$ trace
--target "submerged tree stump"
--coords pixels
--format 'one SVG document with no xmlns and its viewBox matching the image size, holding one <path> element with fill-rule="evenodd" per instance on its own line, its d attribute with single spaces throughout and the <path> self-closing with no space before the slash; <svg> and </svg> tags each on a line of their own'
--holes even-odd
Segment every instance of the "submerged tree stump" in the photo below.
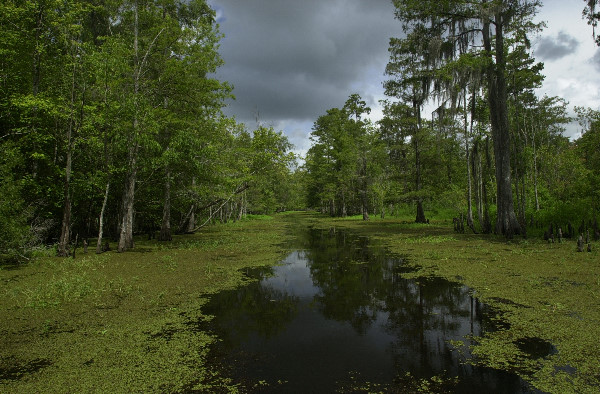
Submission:
<svg viewBox="0 0 600 394">
<path fill-rule="evenodd" d="M 586 244 L 589 244 L 590 242 L 590 234 L 589 229 L 587 229 L 586 234 Z"/>
<path fill-rule="evenodd" d="M 460 217 L 454 217 L 453 219 L 454 231 L 460 233 L 464 233 L 464 218 L 462 213 L 458 216 Z M 428 221 L 425 223 L 429 223 Z"/>
<path fill-rule="evenodd" d="M 562 229 L 560 226 L 558 229 L 558 242 L 561 243 L 562 243 L 563 234 L 562 233 Z"/>
</svg>

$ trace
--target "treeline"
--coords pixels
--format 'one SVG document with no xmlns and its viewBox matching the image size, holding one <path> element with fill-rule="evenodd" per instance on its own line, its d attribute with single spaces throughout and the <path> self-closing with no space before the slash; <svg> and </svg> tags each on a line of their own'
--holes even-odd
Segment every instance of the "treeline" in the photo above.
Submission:
<svg viewBox="0 0 600 394">
<path fill-rule="evenodd" d="M 23 256 L 36 244 L 57 244 L 58 255 L 67 256 L 76 242 L 91 238 L 98 253 L 110 247 L 123 251 L 133 248 L 133 234 L 146 233 L 166 242 L 174 232 L 191 232 L 213 221 L 237 220 L 248 213 L 267 213 L 310 206 L 332 215 L 394 215 L 400 207 L 411 206 L 417 222 L 427 223 L 427 209 L 449 210 L 475 232 L 524 235 L 530 228 L 567 227 L 569 222 L 591 227 L 600 210 L 600 111 L 575 108 L 583 135 L 573 143 L 562 133 L 570 120 L 565 100 L 557 97 L 537 97 L 534 90 L 543 84 L 543 64 L 532 58 L 528 36 L 542 28 L 531 21 L 539 5 L 535 2 L 437 1 L 393 2 L 406 36 L 390 40 L 383 119 L 373 124 L 368 118 L 370 109 L 358 94 L 352 94 L 341 108 L 332 108 L 315 121 L 311 134 L 312 144 L 303 167 L 293 172 L 295 160 L 286 136 L 262 125 L 252 132 L 221 113 L 225 100 L 233 94 L 230 85 L 213 77 L 222 60 L 218 52 L 219 34 L 213 10 L 202 0 L 6 0 L 0 6 L 0 255 Z M 596 23 L 595 0 L 587 5 L 589 23 Z M 426 103 L 437 103 L 434 113 L 422 113 Z"/>
<path fill-rule="evenodd" d="M 426 223 L 425 207 L 450 209 L 475 232 L 503 234 L 509 238 L 517 234 L 525 235 L 528 228 L 545 228 L 552 223 L 564 226 L 584 220 L 584 228 L 593 226 L 598 215 L 600 191 L 600 112 L 576 107 L 577 118 L 584 134 L 573 143 L 563 135 L 565 125 L 573 120 L 568 115 L 567 103 L 559 97 L 537 97 L 534 90 L 543 84 L 543 65 L 531 56 L 529 36 L 543 28 L 531 22 L 540 4 L 533 2 L 468 2 L 452 1 L 394 2 L 397 18 L 403 26 L 405 37 L 390 39 L 390 60 L 386 69 L 384 118 L 375 125 L 360 117 L 368 111 L 358 95 L 351 95 L 343 109 L 333 108 L 315 122 L 312 133 L 314 144 L 308 154 L 305 165 L 309 205 L 336 216 L 361 213 L 368 220 L 368 212 L 393 213 L 399 205 L 411 205 L 416 211 L 416 222 Z M 432 114 L 422 112 L 427 103 L 437 103 Z"/>
<path fill-rule="evenodd" d="M 68 255 L 73 244 L 89 237 L 97 239 L 96 251 L 107 249 L 107 238 L 119 252 L 132 248 L 134 233 L 156 233 L 160 240 L 170 240 L 173 232 L 188 232 L 214 220 L 237 220 L 248 212 L 267 213 L 286 208 L 296 194 L 287 189 L 291 166 L 295 160 L 286 137 L 270 128 L 261 126 L 253 132 L 220 113 L 226 98 L 231 96 L 231 86 L 211 76 L 222 63 L 218 50 L 219 34 L 215 20 L 215 12 L 202 0 L 7 0 L 0 3 L 0 178 L 0 254 L 24 257 L 33 244 L 57 243 L 58 255 Z"/>
<path fill-rule="evenodd" d="M 374 124 L 367 119 L 357 121 L 351 117 L 346 107 L 330 109 L 315 122 L 312 133 L 313 144 L 308 152 L 303 170 L 308 206 L 333 216 L 361 215 L 368 220 L 369 214 L 394 215 L 412 206 L 416 223 L 427 223 L 425 210 L 449 212 L 459 218 L 462 213 L 466 225 L 476 232 L 493 233 L 496 213 L 495 159 L 484 100 L 478 99 L 472 124 L 469 116 L 465 133 L 464 117 L 438 119 L 436 110 L 433 120 L 422 120 L 420 129 L 412 108 L 395 103 L 386 103 L 385 118 Z M 584 228 L 591 228 L 600 208 L 600 111 L 577 108 L 578 119 L 584 132 L 577 140 L 571 141 L 563 135 L 565 123 L 569 120 L 565 101 L 556 98 L 543 97 L 537 107 L 527 108 L 521 126 L 514 124 L 516 135 L 512 143 L 512 181 L 516 215 L 523 228 L 542 230 L 554 223 L 557 232 L 559 224 L 565 233 L 569 223 L 578 229 L 582 220 L 586 221 Z"/>
</svg>

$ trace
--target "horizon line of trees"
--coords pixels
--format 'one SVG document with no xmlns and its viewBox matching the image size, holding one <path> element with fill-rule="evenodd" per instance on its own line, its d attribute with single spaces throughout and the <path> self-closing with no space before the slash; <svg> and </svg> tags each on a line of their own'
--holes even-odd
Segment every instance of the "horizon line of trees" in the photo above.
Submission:
<svg viewBox="0 0 600 394">
<path fill-rule="evenodd" d="M 411 204 L 416 210 L 415 222 L 426 223 L 424 204 L 442 208 L 452 208 L 474 232 L 504 234 L 508 239 L 518 234 L 526 235 L 527 228 L 543 223 L 569 224 L 585 220 L 584 228 L 592 227 L 600 208 L 598 174 L 600 163 L 596 151 L 600 150 L 599 122 L 600 111 L 575 107 L 578 120 L 584 131 L 582 137 L 572 142 L 563 135 L 564 125 L 572 120 L 568 115 L 567 103 L 560 97 L 537 97 L 534 90 L 543 84 L 543 65 L 531 56 L 529 35 L 539 32 L 544 25 L 531 22 L 541 4 L 539 1 L 464 1 L 460 0 L 430 1 L 394 1 L 397 18 L 403 27 L 406 37 L 390 39 L 390 60 L 386 69 L 385 93 L 390 98 L 383 101 L 384 117 L 375 125 L 363 119 L 357 129 L 349 123 L 348 101 L 342 109 L 331 109 L 316 121 L 311 136 L 313 144 L 307 155 L 305 166 L 309 205 L 335 216 L 366 212 L 392 213 L 398 204 Z M 596 12 L 597 1 L 586 1 L 584 16 L 594 28 L 600 15 Z M 438 103 L 430 119 L 425 119 L 422 113 L 425 103 Z M 360 96 L 352 94 L 348 100 L 361 101 Z"/>
<path fill-rule="evenodd" d="M 288 137 L 260 124 L 252 131 L 221 113 L 226 99 L 232 96 L 232 86 L 212 76 L 223 62 L 218 53 L 220 35 L 213 11 L 205 0 L 8 0 L 0 4 L 0 181 L 0 254 L 24 258 L 36 244 L 56 244 L 59 256 L 67 256 L 78 241 L 95 238 L 97 253 L 108 249 L 107 238 L 122 252 L 134 248 L 133 235 L 145 233 L 167 242 L 174 232 L 190 232 L 215 221 L 237 220 L 250 212 L 263 213 L 310 207 L 334 216 L 361 215 L 367 221 L 371 214 L 394 215 L 401 206 L 413 206 L 416 222 L 427 223 L 426 208 L 449 209 L 463 216 L 473 232 L 504 234 L 509 238 L 535 225 L 596 220 L 600 194 L 600 111 L 576 107 L 577 118 L 585 133 L 573 143 L 561 134 L 569 119 L 566 102 L 558 97 L 537 97 L 534 90 L 543 84 L 543 65 L 531 57 L 529 36 L 543 27 L 532 22 L 540 1 L 394 1 L 396 16 L 405 29 L 406 37 L 390 39 L 383 119 L 373 124 L 368 118 L 370 110 L 358 93 L 351 94 L 342 108 L 332 108 L 315 121 L 304 166 L 296 168 Z M 594 29 L 598 22 L 597 0 L 585 0 L 584 16 Z M 425 102 L 439 105 L 430 118 L 422 113 Z"/>
</svg>

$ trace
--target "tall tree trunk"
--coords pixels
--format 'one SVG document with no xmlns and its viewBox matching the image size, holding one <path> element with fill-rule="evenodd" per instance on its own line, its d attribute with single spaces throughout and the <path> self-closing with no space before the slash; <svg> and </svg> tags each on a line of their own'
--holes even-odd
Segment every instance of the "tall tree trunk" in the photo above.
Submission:
<svg viewBox="0 0 600 394">
<path fill-rule="evenodd" d="M 133 233 L 133 220 L 135 193 L 135 186 L 137 175 L 136 153 L 131 153 L 129 163 L 130 167 L 130 171 L 126 180 L 125 188 L 122 201 L 122 215 L 121 228 L 118 248 L 118 252 L 122 252 L 134 248 Z"/>
<path fill-rule="evenodd" d="M 491 233 L 491 226 L 489 214 L 489 205 L 486 181 L 487 174 L 491 173 L 491 159 L 489 149 L 489 140 L 487 137 L 484 141 L 484 147 L 482 147 L 482 142 L 480 138 L 476 140 L 473 147 L 473 170 L 477 183 L 477 209 L 478 219 L 483 233 Z M 486 164 L 485 171 L 482 161 L 482 154 L 485 153 L 485 160 Z M 481 153 L 483 148 L 485 147 L 485 152 Z"/>
<path fill-rule="evenodd" d="M 187 225 L 187 229 L 186 231 L 187 233 L 191 233 L 194 232 L 195 224 L 196 226 L 195 211 L 195 204 L 192 204 L 191 210 L 189 218 Z"/>
<path fill-rule="evenodd" d="M 534 184 L 534 188 L 535 206 L 536 212 L 540 210 L 539 198 L 538 193 L 538 186 L 537 177 L 538 173 L 537 162 L 537 157 L 536 142 L 534 124 L 532 118 L 531 129 L 532 133 L 531 140 L 532 138 L 533 158 L 533 163 L 534 169 L 533 176 Z"/>
<path fill-rule="evenodd" d="M 482 229 L 484 228 L 483 215 L 483 180 L 482 167 L 481 156 L 479 152 L 475 153 L 475 148 L 479 143 L 477 140 L 475 143 L 472 160 L 473 171 L 476 182 L 476 196 L 477 214 L 479 223 Z"/>
<path fill-rule="evenodd" d="M 107 181 L 103 202 L 99 218 L 99 227 L 97 243 L 96 248 L 96 253 L 99 254 L 103 252 L 102 245 L 103 231 L 104 221 L 104 217 L 108 199 L 110 186 L 110 181 Z"/>
<path fill-rule="evenodd" d="M 484 203 L 487 204 L 487 200 L 485 194 L 486 191 L 484 181 L 484 174 L 482 160 L 482 140 L 479 138 L 474 141 L 471 160 L 472 170 L 476 183 L 476 200 L 478 221 L 483 233 L 489 233 L 489 226 L 486 222 L 486 218 L 484 215 Z"/>
<path fill-rule="evenodd" d="M 233 207 L 231 201 L 229 204 L 225 204 L 225 205 L 227 208 L 227 221 L 228 223 L 231 219 L 231 218 L 233 211 Z M 265 209 L 265 213 L 266 215 L 266 211 Z"/>
<path fill-rule="evenodd" d="M 527 144 L 528 143 L 527 139 L 526 128 L 525 124 L 522 135 L 523 139 L 520 152 L 521 154 L 521 165 L 522 169 L 521 174 L 521 203 L 520 210 L 521 214 L 520 221 L 522 228 L 523 234 L 526 235 L 526 218 L 527 198 L 526 179 L 527 169 L 527 165 L 525 155 L 523 151 Z M 523 119 L 525 120 L 525 116 Z"/>
<path fill-rule="evenodd" d="M 57 254 L 60 257 L 69 257 L 69 248 L 71 225 L 71 210 L 70 189 L 71 167 L 72 154 L 68 148 L 67 157 L 67 161 L 65 170 L 64 193 L 64 200 L 63 215 L 61 229 L 61 234 L 59 240 Z"/>
<path fill-rule="evenodd" d="M 521 173 L 521 169 L 519 165 L 519 143 L 517 135 L 516 135 L 511 138 L 512 146 L 513 151 L 511 152 L 513 173 L 512 179 L 514 186 L 516 209 L 515 213 L 517 217 L 521 216 L 520 208 L 521 206 L 521 196 L 519 184 L 520 184 L 520 180 L 523 175 Z"/>
<path fill-rule="evenodd" d="M 187 233 L 191 233 L 194 232 L 195 226 L 195 210 L 196 206 L 194 201 L 190 209 L 190 213 L 187 225 Z M 196 185 L 196 180 L 194 176 L 192 179 L 192 190 L 194 190 Z"/>
<path fill-rule="evenodd" d="M 171 172 L 168 166 L 167 167 L 166 172 L 164 194 L 164 199 L 163 214 L 160 234 L 158 241 L 172 241 L 172 238 L 170 222 L 170 208 L 171 188 L 170 190 L 171 180 Z"/>
<path fill-rule="evenodd" d="M 491 233 L 492 229 L 491 219 L 489 213 L 489 197 L 487 187 L 487 180 L 483 176 L 484 173 L 482 169 L 482 191 L 483 201 L 484 233 Z M 486 165 L 486 169 L 485 174 L 492 174 L 492 160 L 490 152 L 490 142 L 488 137 L 486 137 L 485 142 Z M 491 184 L 492 181 L 491 175 L 489 175 Z"/>
<path fill-rule="evenodd" d="M 238 221 L 243 219 L 244 207 L 243 194 L 240 200 L 239 205 Z"/>
<path fill-rule="evenodd" d="M 476 231 L 474 226 L 472 204 L 472 184 L 471 175 L 470 154 L 469 139 L 470 135 L 469 130 L 467 123 L 468 122 L 467 109 L 467 99 L 466 88 L 463 95 L 464 105 L 464 128 L 465 142 L 466 156 L 467 176 L 468 180 L 467 197 L 467 224 L 475 234 Z M 471 134 L 473 127 L 473 118 L 471 118 L 470 127 Z M 473 93 L 473 101 L 475 101 L 475 96 Z"/>
<path fill-rule="evenodd" d="M 73 143 L 73 137 L 75 117 L 75 93 L 76 63 L 74 58 L 71 78 L 69 111 L 70 109 L 69 120 L 66 133 L 66 146 L 67 144 L 66 157 L 64 186 L 64 199 L 63 216 L 61 228 L 61 234 L 59 240 L 57 254 L 61 257 L 65 257 L 69 256 L 69 248 L 71 225 L 71 215 L 70 182 L 72 170 L 72 160 L 74 144 Z"/>
<path fill-rule="evenodd" d="M 61 229 L 61 234 L 59 240 L 57 253 L 59 257 L 69 257 L 69 248 L 71 225 L 71 211 L 70 188 L 70 183 L 72 168 L 72 124 L 71 121 L 67 129 L 67 150 L 66 154 L 65 177 L 63 188 L 64 189 L 63 215 Z"/>
<path fill-rule="evenodd" d="M 139 129 L 139 106 L 140 66 L 138 44 L 138 6 L 137 1 L 134 4 L 134 41 L 133 45 L 134 51 L 134 73 L 133 77 L 134 81 L 133 114 L 133 129 L 130 135 L 128 147 L 128 175 L 126 180 L 122 203 L 122 215 L 120 237 L 118 247 L 118 252 L 122 252 L 134 247 L 133 236 L 133 217 L 135 194 L 135 186 L 137 178 L 138 135 Z"/>
<path fill-rule="evenodd" d="M 104 170 L 107 174 L 107 178 L 104 196 L 99 218 L 98 234 L 96 248 L 96 254 L 101 254 L 104 250 L 102 244 L 103 239 L 104 221 L 110 188 L 110 163 L 112 162 L 112 158 L 109 147 L 109 139 L 107 130 L 111 127 L 108 123 L 104 123 L 102 128 L 104 149 Z M 105 67 L 103 80 L 104 84 L 103 101 L 103 112 L 108 114 L 108 104 L 109 86 L 108 82 L 110 77 L 108 67 Z"/>
<path fill-rule="evenodd" d="M 504 51 L 503 26 L 505 16 L 499 13 L 495 14 L 495 52 L 496 62 L 488 67 L 487 77 L 488 81 L 490 116 L 496 166 L 497 202 L 497 217 L 495 230 L 497 234 L 502 234 L 509 238 L 521 233 L 521 227 L 515 215 L 512 191 L 510 149 L 510 137 L 508 121 L 507 98 L 507 89 L 505 75 L 506 61 Z M 490 38 L 490 22 L 486 20 L 483 26 L 483 36 L 485 49 L 491 56 L 492 50 Z"/>
<path fill-rule="evenodd" d="M 418 193 L 422 190 L 421 168 L 420 151 L 419 142 L 421 127 L 421 112 L 420 104 L 413 102 L 413 108 L 416 112 L 417 120 L 416 133 L 412 136 L 415 153 L 415 157 L 416 173 L 415 180 L 416 192 Z M 416 200 L 417 206 L 416 219 L 416 223 L 426 223 L 426 218 L 424 213 L 423 202 L 423 198 L 419 195 Z"/>
<path fill-rule="evenodd" d="M 245 218 L 247 217 L 247 213 L 248 203 L 247 194 L 246 190 L 244 190 L 243 195 L 243 217 Z"/>
<path fill-rule="evenodd" d="M 523 126 L 522 135 L 523 141 L 521 149 L 522 149 L 521 161 L 523 170 L 523 175 L 521 181 L 522 193 L 521 191 L 522 197 L 521 205 L 522 216 L 521 221 L 523 233 L 525 236 L 526 232 L 527 222 L 526 218 L 527 204 L 527 187 L 526 183 L 527 177 L 525 176 L 530 174 L 528 167 L 527 160 L 525 154 L 525 150 L 528 144 L 528 139 L 526 117 L 526 111 L 524 111 L 522 119 L 523 119 Z"/>
</svg>

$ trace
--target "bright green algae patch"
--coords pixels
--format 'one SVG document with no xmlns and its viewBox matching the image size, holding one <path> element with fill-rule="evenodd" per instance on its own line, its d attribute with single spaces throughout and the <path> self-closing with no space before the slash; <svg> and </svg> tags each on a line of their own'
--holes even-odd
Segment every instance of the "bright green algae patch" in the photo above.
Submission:
<svg viewBox="0 0 600 394">
<path fill-rule="evenodd" d="M 210 346 L 217 339 L 200 329 L 201 322 L 211 318 L 202 314 L 201 307 L 211 293 L 238 286 L 246 280 L 240 268 L 273 264 L 281 259 L 289 222 L 283 214 L 269 220 L 253 220 L 206 228 L 194 235 L 178 236 L 173 243 L 138 242 L 134 251 L 125 253 L 83 254 L 79 248 L 76 259 L 44 258 L 19 267 L 3 267 L 0 271 L 1 292 L 0 297 L 0 391 L 16 393 L 47 392 L 173 392 L 195 390 L 210 392 L 237 391 L 236 385 L 221 374 L 218 366 L 210 365 L 207 357 Z"/>
<path fill-rule="evenodd" d="M 472 288 L 475 296 L 498 311 L 499 324 L 497 328 L 476 339 L 477 344 L 471 349 L 477 358 L 470 361 L 483 365 L 515 372 L 539 390 L 554 393 L 595 393 L 600 391 L 600 260 L 598 251 L 600 243 L 592 243 L 592 253 L 577 253 L 575 240 L 551 244 L 538 240 L 515 240 L 511 242 L 492 236 L 454 233 L 451 222 L 426 225 L 402 223 L 397 220 L 374 219 L 368 222 L 344 219 L 313 219 L 316 225 L 350 228 L 385 244 L 392 252 L 408 256 L 408 261 L 418 270 L 402 275 L 408 277 L 437 276 L 460 282 Z M 455 343 L 458 351 L 463 343 Z"/>
</svg>

